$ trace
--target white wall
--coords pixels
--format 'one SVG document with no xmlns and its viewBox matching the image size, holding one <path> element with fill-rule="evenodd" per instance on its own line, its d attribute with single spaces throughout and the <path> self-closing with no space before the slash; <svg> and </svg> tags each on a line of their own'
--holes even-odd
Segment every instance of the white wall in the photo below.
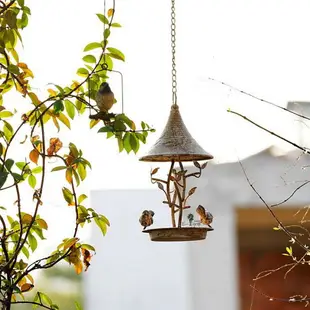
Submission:
<svg viewBox="0 0 310 310">
<path fill-rule="evenodd" d="M 154 190 L 109 190 L 105 191 L 94 191 L 91 195 L 91 203 L 94 208 L 108 217 L 112 225 L 104 239 L 98 230 L 94 228 L 91 243 L 95 245 L 98 252 L 93 258 L 91 267 L 85 275 L 86 297 L 86 310 L 128 310 L 132 309 L 137 310 L 169 310 L 173 309 L 184 310 L 189 310 L 189 297 L 188 260 L 185 243 L 161 243 L 151 242 L 147 234 L 140 233 L 142 229 L 138 221 L 141 212 L 145 209 L 152 209 L 156 211 L 155 219 L 159 219 L 164 213 L 160 211 L 162 198 L 161 193 Z"/>
<path fill-rule="evenodd" d="M 167 207 L 162 204 L 163 196 L 157 188 L 153 190 L 105 190 L 91 192 L 91 205 L 111 220 L 112 225 L 106 238 L 101 238 L 99 231 L 94 229 L 91 242 L 96 245 L 98 253 L 94 258 L 90 269 L 86 276 L 87 310 L 146 310 L 235 310 L 239 309 L 237 246 L 235 207 L 263 207 L 258 197 L 251 189 L 238 162 L 218 165 L 208 165 L 201 179 L 193 181 L 189 186 L 198 186 L 195 196 L 189 202 L 193 209 L 200 203 L 213 213 L 215 219 L 212 225 L 215 230 L 209 233 L 205 241 L 182 243 L 161 243 L 151 242 L 147 235 L 141 233 L 141 228 L 138 222 L 139 214 L 145 209 L 153 209 L 155 213 L 155 226 L 167 226 Z M 275 156 L 272 149 L 268 149 L 243 161 L 247 174 L 267 203 L 275 203 L 287 198 L 302 181 L 307 179 L 308 170 L 303 168 L 310 165 L 310 157 L 294 153 L 283 156 Z M 296 207 L 305 205 L 310 202 L 309 188 L 305 187 L 295 194 L 287 205 Z"/>
</svg>

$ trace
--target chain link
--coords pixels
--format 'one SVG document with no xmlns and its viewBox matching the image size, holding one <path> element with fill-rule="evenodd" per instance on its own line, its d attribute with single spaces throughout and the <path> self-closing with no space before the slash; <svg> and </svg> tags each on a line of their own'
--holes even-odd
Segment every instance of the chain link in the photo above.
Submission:
<svg viewBox="0 0 310 310">
<path fill-rule="evenodd" d="M 171 0 L 171 38 L 172 58 L 172 102 L 175 106 L 177 103 L 177 80 L 176 61 L 176 21 L 175 4 L 175 0 Z"/>
</svg>

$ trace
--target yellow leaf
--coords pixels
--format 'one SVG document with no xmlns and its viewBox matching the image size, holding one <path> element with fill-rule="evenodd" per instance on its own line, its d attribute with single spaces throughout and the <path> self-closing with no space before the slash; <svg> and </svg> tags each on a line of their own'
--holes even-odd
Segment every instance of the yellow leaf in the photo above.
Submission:
<svg viewBox="0 0 310 310">
<path fill-rule="evenodd" d="M 94 120 L 94 119 L 90 121 L 90 130 L 92 128 L 100 122 L 99 118 L 98 120 Z"/>
<path fill-rule="evenodd" d="M 17 64 L 17 66 L 23 69 L 28 69 L 28 68 L 27 64 L 21 62 Z"/>
<path fill-rule="evenodd" d="M 54 124 L 58 130 L 59 131 L 60 131 L 60 127 L 58 122 L 56 118 L 57 117 L 53 117 L 52 119 Z"/>
<path fill-rule="evenodd" d="M 26 283 L 21 286 L 21 291 L 24 292 L 30 291 L 34 286 L 35 285 L 28 283 Z"/>
<path fill-rule="evenodd" d="M 75 271 L 78 275 L 79 274 L 83 271 L 83 265 L 81 260 L 80 260 L 75 264 L 74 265 Z"/>
<path fill-rule="evenodd" d="M 55 96 L 58 94 L 52 89 L 47 89 L 47 90 L 51 96 Z"/>
<path fill-rule="evenodd" d="M 71 129 L 70 122 L 68 118 L 67 118 L 65 114 L 61 113 L 57 116 L 58 118 L 58 119 L 70 129 Z"/>
<path fill-rule="evenodd" d="M 11 302 L 12 301 L 16 302 L 16 298 L 15 294 L 12 294 L 11 298 Z"/>
<path fill-rule="evenodd" d="M 24 277 L 18 282 L 18 286 L 21 287 L 26 283 L 26 278 Z"/>
<path fill-rule="evenodd" d="M 108 17 L 110 17 L 114 14 L 114 10 L 113 9 L 109 9 L 107 13 Z"/>
<path fill-rule="evenodd" d="M 38 164 L 39 153 L 37 149 L 33 149 L 29 154 L 29 156 L 30 160 L 36 164 Z"/>
<path fill-rule="evenodd" d="M 32 276 L 29 274 L 26 275 L 26 276 L 32 284 L 34 284 L 34 280 Z"/>
<path fill-rule="evenodd" d="M 71 184 L 72 182 L 72 170 L 71 169 L 67 169 L 66 172 L 66 180 L 69 181 L 67 182 Z"/>
<path fill-rule="evenodd" d="M 24 73 L 26 74 L 25 77 L 29 77 L 34 78 L 33 72 L 29 69 L 27 68 L 28 69 L 23 69 Z"/>
<path fill-rule="evenodd" d="M 47 225 L 46 221 L 40 218 L 38 219 L 36 219 L 37 224 L 41 227 L 40 228 L 47 230 L 48 229 L 48 225 Z"/>
<path fill-rule="evenodd" d="M 79 238 L 72 238 L 68 240 L 64 243 L 64 250 L 65 250 L 71 247 L 76 244 L 79 240 Z M 73 248 L 71 254 L 69 255 L 74 254 L 72 255 L 77 254 L 79 253 L 79 250 L 75 248 Z"/>
<path fill-rule="evenodd" d="M 28 95 L 31 99 L 33 104 L 36 106 L 40 104 L 41 102 L 38 98 L 36 94 L 32 92 L 29 92 Z"/>
<path fill-rule="evenodd" d="M 33 218 L 30 214 L 24 214 L 22 218 L 22 223 L 25 224 L 30 224 Z"/>
</svg>

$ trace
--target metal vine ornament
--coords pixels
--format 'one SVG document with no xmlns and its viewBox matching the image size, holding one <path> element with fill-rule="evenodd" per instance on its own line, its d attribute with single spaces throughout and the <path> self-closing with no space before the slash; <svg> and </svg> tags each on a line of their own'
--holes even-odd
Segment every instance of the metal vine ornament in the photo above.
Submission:
<svg viewBox="0 0 310 310">
<path fill-rule="evenodd" d="M 185 222 L 183 220 L 183 210 L 193 208 L 186 203 L 190 197 L 195 193 L 196 187 L 187 190 L 187 179 L 191 177 L 200 178 L 202 171 L 207 165 L 207 161 L 201 164 L 197 161 L 206 161 L 212 159 L 212 155 L 208 153 L 201 147 L 198 144 L 190 134 L 182 120 L 177 102 L 177 89 L 176 52 L 176 25 L 175 0 L 171 0 L 171 37 L 172 59 L 172 104 L 169 118 L 163 132 L 157 141 L 146 155 L 139 160 L 149 162 L 171 162 L 167 179 L 157 178 L 157 174 L 160 168 L 156 168 L 151 171 L 151 182 L 157 184 L 160 190 L 164 192 L 166 199 L 162 202 L 167 205 L 170 209 L 172 227 L 166 228 L 145 229 L 153 224 L 153 218 L 156 214 L 151 210 L 144 210 L 140 218 L 140 223 L 144 228 L 143 232 L 148 233 L 152 241 L 187 241 L 202 240 L 206 238 L 207 232 L 214 229 L 210 226 L 213 219 L 212 214 L 199 204 L 194 211 L 200 219 L 195 221 L 195 217 L 193 213 L 189 213 Z M 183 162 L 192 162 L 198 171 L 189 173 L 184 169 Z"/>
</svg>

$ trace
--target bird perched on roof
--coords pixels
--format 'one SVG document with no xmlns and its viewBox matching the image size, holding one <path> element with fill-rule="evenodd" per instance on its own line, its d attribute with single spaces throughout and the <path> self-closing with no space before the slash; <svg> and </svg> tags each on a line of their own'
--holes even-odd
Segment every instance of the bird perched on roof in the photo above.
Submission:
<svg viewBox="0 0 310 310">
<path fill-rule="evenodd" d="M 107 82 L 103 82 L 100 86 L 95 98 L 96 103 L 101 113 L 102 112 L 107 113 L 111 108 L 113 105 L 115 100 L 114 95 L 108 83 Z"/>
<path fill-rule="evenodd" d="M 200 217 L 200 219 L 201 223 L 207 225 L 212 228 L 210 225 L 211 224 L 213 220 L 213 216 L 210 212 L 206 212 L 205 208 L 203 206 L 199 205 L 196 210 L 196 211 Z"/>
<path fill-rule="evenodd" d="M 151 210 L 144 210 L 142 213 L 142 214 L 139 219 L 140 224 L 145 228 L 142 229 L 145 229 L 153 224 L 153 217 L 155 213 Z"/>
</svg>

